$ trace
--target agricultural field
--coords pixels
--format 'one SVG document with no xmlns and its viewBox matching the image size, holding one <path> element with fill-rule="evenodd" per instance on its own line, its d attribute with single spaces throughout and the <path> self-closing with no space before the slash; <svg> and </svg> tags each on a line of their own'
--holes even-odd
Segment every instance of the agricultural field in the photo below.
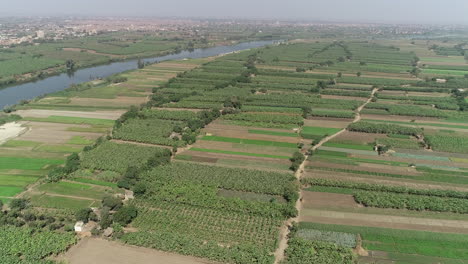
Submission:
<svg viewBox="0 0 468 264">
<path fill-rule="evenodd" d="M 206 59 L 167 62 L 150 65 L 103 80 L 77 85 L 17 107 L 21 119 L 13 120 L 27 128 L 25 132 L 0 146 L 0 199 L 9 206 L 27 203 L 19 212 L 15 224 L 27 217 L 29 210 L 63 215 L 64 220 L 53 220 L 54 235 L 65 237 L 52 249 L 42 249 L 43 255 L 31 256 L 31 261 L 42 261 L 44 257 L 59 253 L 76 241 L 69 239 L 65 222 L 82 219 L 113 230 L 112 238 L 120 243 L 197 257 L 208 261 L 233 263 L 465 263 L 468 228 L 468 119 L 465 86 L 468 82 L 458 71 L 464 71 L 463 65 L 446 65 L 454 55 L 451 49 L 429 49 L 420 42 L 410 45 L 402 41 L 292 41 Z M 143 42 L 119 43 L 122 48 L 110 47 L 108 43 L 91 39 L 68 48 L 122 56 L 152 52 Z M 95 228 L 89 234 L 101 237 L 102 230 Z M 444 82 L 431 77 L 446 78 L 450 71 L 453 76 Z M 24 220 L 26 228 L 39 224 Z M 162 40 L 152 38 L 144 40 L 156 43 Z M 14 259 L 18 252 L 8 254 Z"/>
</svg>

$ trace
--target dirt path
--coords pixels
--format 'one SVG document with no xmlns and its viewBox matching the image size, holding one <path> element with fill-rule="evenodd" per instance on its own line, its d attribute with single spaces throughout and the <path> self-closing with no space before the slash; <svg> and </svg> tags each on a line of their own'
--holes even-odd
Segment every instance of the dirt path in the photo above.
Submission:
<svg viewBox="0 0 468 264">
<path fill-rule="evenodd" d="M 144 143 L 132 141 L 123 140 L 115 139 L 109 140 L 111 141 L 120 144 L 130 144 L 144 146 L 157 147 L 171 149 L 173 148 L 170 146 L 147 143 Z"/>
<path fill-rule="evenodd" d="M 67 195 L 57 194 L 45 192 L 40 192 L 32 190 L 33 191 L 28 191 L 29 194 L 34 195 L 40 195 L 44 194 L 48 196 L 57 197 L 69 198 L 74 199 L 80 200 L 97 201 L 98 199 L 91 198 L 79 196 Z M 23 193 L 25 193 L 24 191 Z"/>
<path fill-rule="evenodd" d="M 215 263 L 194 257 L 187 256 L 164 252 L 152 249 L 126 245 L 113 241 L 96 238 L 83 238 L 78 244 L 74 246 L 66 253 L 57 259 L 66 261 L 66 263 L 75 264 L 90 264 L 94 263 L 105 264 L 204 264 Z"/>
<path fill-rule="evenodd" d="M 279 245 L 277 249 L 274 254 L 275 258 L 275 264 L 279 264 L 283 260 L 285 256 L 285 251 L 288 245 L 288 236 L 290 231 L 289 228 L 294 222 L 299 222 L 300 213 L 302 208 L 302 192 L 300 191 L 299 195 L 300 195 L 295 207 L 298 211 L 298 216 L 288 219 L 285 223 L 281 228 L 280 233 Z M 351 123 L 357 122 L 361 120 L 361 116 L 360 113 L 365 106 L 370 103 L 374 95 L 377 91 L 377 87 L 372 90 L 371 96 L 361 106 L 356 109 L 356 114 L 355 118 Z M 324 138 L 318 143 L 311 148 L 311 151 L 314 151 L 325 143 L 346 131 L 346 128 L 345 128 L 332 135 L 328 136 Z M 306 155 L 304 160 L 295 174 L 298 181 L 300 181 L 303 175 L 305 165 L 309 156 L 310 155 Z"/>
</svg>

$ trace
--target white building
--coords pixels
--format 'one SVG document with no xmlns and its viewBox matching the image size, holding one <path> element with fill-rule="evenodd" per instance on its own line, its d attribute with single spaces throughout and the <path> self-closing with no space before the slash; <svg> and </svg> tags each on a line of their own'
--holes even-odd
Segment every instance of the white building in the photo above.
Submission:
<svg viewBox="0 0 468 264">
<path fill-rule="evenodd" d="M 75 233 L 76 232 L 82 232 L 85 224 L 84 223 L 83 221 L 78 221 L 74 226 Z"/>
<path fill-rule="evenodd" d="M 42 31 L 36 31 L 36 35 L 38 39 L 44 39 L 45 37 L 45 32 L 41 30 Z"/>
</svg>

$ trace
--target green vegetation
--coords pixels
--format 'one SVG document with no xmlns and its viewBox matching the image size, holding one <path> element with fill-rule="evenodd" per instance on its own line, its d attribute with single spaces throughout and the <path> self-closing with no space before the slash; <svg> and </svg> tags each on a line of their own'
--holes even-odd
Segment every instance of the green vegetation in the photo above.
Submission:
<svg viewBox="0 0 468 264">
<path fill-rule="evenodd" d="M 16 121 L 21 120 L 21 116 L 12 114 L 13 115 L 8 115 L 0 114 L 0 126 L 6 123 Z"/>
<path fill-rule="evenodd" d="M 94 125 L 111 126 L 115 123 L 113 122 L 115 121 L 107 119 L 87 118 L 79 117 L 59 116 L 50 116 L 46 118 L 27 117 L 23 118 L 23 119 L 27 121 L 48 122 L 56 123 L 75 124 L 85 124 Z"/>
<path fill-rule="evenodd" d="M 140 166 L 145 165 L 148 160 L 154 156 L 159 155 L 165 155 L 170 156 L 170 152 L 169 150 L 156 147 L 143 146 L 127 144 L 119 144 L 108 141 L 99 145 L 94 149 L 87 151 L 83 154 L 81 166 L 92 170 L 109 170 L 123 173 L 129 166 Z"/>
<path fill-rule="evenodd" d="M 0 169 L 10 169 L 33 170 L 39 170 L 49 165 L 58 165 L 63 163 L 63 161 L 62 160 L 50 159 L 32 158 L 12 157 L 6 157 L 0 156 Z"/>
<path fill-rule="evenodd" d="M 334 225 L 311 223 L 300 223 L 300 228 L 315 229 L 326 231 L 341 232 L 360 234 L 363 240 L 363 247 L 369 250 L 377 250 L 389 252 L 413 254 L 427 256 L 466 260 L 468 257 L 465 250 L 467 240 L 466 235 L 462 234 L 440 233 L 423 231 L 405 230 L 383 228 L 369 227 Z"/>
<path fill-rule="evenodd" d="M 249 144 L 263 146 L 272 146 L 279 147 L 292 148 L 296 148 L 297 144 L 293 143 L 281 142 L 274 141 L 258 140 L 246 139 L 234 138 L 215 136 L 204 136 L 201 140 L 212 141 L 227 142 L 232 143 L 245 144 Z"/>
<path fill-rule="evenodd" d="M 347 129 L 350 131 L 369 133 L 393 134 L 412 135 L 418 135 L 422 133 L 422 130 L 418 128 L 406 127 L 393 124 L 379 124 L 362 121 L 350 124 Z"/>
<path fill-rule="evenodd" d="M 65 251 L 68 247 L 77 241 L 73 233 L 59 233 L 51 231 L 40 231 L 30 228 L 7 226 L 2 225 L 0 228 L 0 255 L 1 253 L 3 263 L 51 263 L 45 259 L 51 255 L 58 254 Z"/>
<path fill-rule="evenodd" d="M 459 153 L 463 153 L 468 154 L 468 137 L 454 136 L 439 135 L 425 135 L 424 139 L 427 145 L 431 148 L 437 151 L 454 152 Z"/>
<path fill-rule="evenodd" d="M 327 136 L 332 135 L 340 131 L 342 129 L 336 128 L 314 127 L 308 126 L 304 126 L 301 131 L 301 135 L 303 138 L 314 139 L 319 141 L 322 138 Z"/>
<path fill-rule="evenodd" d="M 289 157 L 287 156 L 276 155 L 266 154 L 253 153 L 243 152 L 234 151 L 222 150 L 209 149 L 192 147 L 190 150 L 197 151 L 206 152 L 217 153 L 226 154 L 239 155 L 257 157 L 275 158 L 280 159 L 289 159 Z"/>
</svg>

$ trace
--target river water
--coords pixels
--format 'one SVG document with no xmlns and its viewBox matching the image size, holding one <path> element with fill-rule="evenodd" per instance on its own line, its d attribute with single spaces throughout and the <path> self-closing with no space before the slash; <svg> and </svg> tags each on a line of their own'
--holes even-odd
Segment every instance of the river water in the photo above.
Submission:
<svg viewBox="0 0 468 264">
<path fill-rule="evenodd" d="M 98 77 L 104 78 L 114 74 L 130 70 L 137 69 L 137 60 L 127 60 L 129 61 L 117 62 L 103 65 L 80 69 L 76 71 L 71 75 L 66 73 L 50 77 L 37 81 L 13 86 L 0 90 L 0 110 L 6 106 L 15 104 L 22 100 L 29 100 L 41 95 L 63 90 L 67 88 L 72 84 L 77 84 L 89 81 Z M 259 47 L 274 43 L 276 41 L 256 41 L 227 46 L 220 46 L 202 49 L 196 49 L 192 51 L 183 51 L 180 53 L 157 57 L 143 59 L 143 61 L 151 63 L 171 60 L 175 60 L 187 58 L 201 58 L 214 56 L 227 53 Z"/>
</svg>

